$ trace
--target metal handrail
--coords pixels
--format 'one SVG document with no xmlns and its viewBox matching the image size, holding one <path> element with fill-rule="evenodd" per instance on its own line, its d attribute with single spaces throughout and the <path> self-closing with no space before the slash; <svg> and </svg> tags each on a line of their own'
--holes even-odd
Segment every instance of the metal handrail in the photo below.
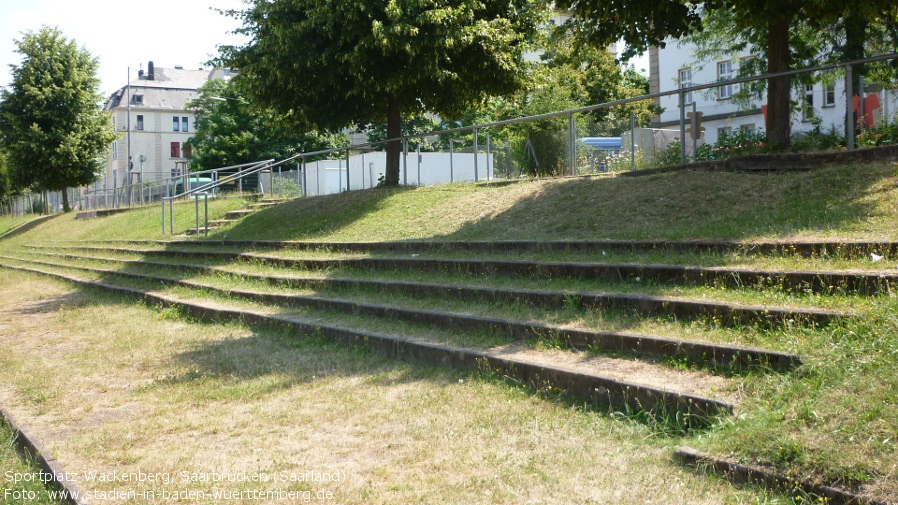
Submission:
<svg viewBox="0 0 898 505">
<path fill-rule="evenodd" d="M 277 165 L 277 164 L 272 165 L 274 159 L 270 159 L 219 169 L 215 169 L 216 171 L 243 166 L 248 167 L 241 170 L 236 173 L 225 178 L 210 182 L 196 188 L 189 189 L 189 182 L 187 183 L 188 190 L 179 194 L 162 198 L 162 233 L 165 234 L 165 202 L 169 201 L 169 230 L 172 235 L 174 233 L 173 204 L 174 200 L 185 197 L 195 196 L 197 207 L 197 217 L 196 230 L 199 234 L 198 199 L 200 195 L 204 195 L 206 208 L 205 217 L 205 231 L 208 235 L 208 196 L 210 191 L 226 183 L 241 179 Z M 189 181 L 189 177 L 198 173 L 187 174 Z"/>
</svg>

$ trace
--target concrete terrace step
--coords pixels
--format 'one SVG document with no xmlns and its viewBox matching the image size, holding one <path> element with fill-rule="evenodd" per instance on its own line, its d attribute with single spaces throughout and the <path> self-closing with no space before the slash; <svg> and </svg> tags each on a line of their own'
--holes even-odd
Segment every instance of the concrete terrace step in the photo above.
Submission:
<svg viewBox="0 0 898 505">
<path fill-rule="evenodd" d="M 529 303 L 535 306 L 614 309 L 629 310 L 645 315 L 670 315 L 680 318 L 714 318 L 721 324 L 824 324 L 836 319 L 855 316 L 851 313 L 816 309 L 795 309 L 776 307 L 743 305 L 732 303 L 646 295 L 605 292 L 581 292 L 480 287 L 418 283 L 394 283 L 393 287 L 405 284 L 401 289 L 412 294 L 423 294 L 461 299 L 480 299 L 490 301 L 505 301 Z M 162 252 L 158 256 L 180 257 L 170 251 L 154 251 L 112 248 L 93 248 L 82 246 L 76 249 L 89 250 L 130 252 L 150 256 L 155 252 Z M 247 257 L 237 253 L 232 259 L 240 260 Z M 307 267 L 288 262 L 286 266 Z"/>
<path fill-rule="evenodd" d="M 652 357 L 685 357 L 696 363 L 708 364 L 713 367 L 739 371 L 755 366 L 761 366 L 776 370 L 789 370 L 802 364 L 800 358 L 792 354 L 760 349 L 616 332 L 576 330 L 540 323 L 514 321 L 438 311 L 409 309 L 315 296 L 292 295 L 219 288 L 209 284 L 156 274 L 145 274 L 4 256 L 0 258 L 45 266 L 67 268 L 181 286 L 215 292 L 228 296 L 237 296 L 254 301 L 289 306 L 301 306 L 403 320 L 408 322 L 430 324 L 469 330 L 499 333 L 516 340 L 556 339 L 569 347 L 579 349 L 597 349 L 613 352 L 623 352 Z"/>
<path fill-rule="evenodd" d="M 180 256 L 243 260 L 249 259 L 278 266 L 311 269 L 354 268 L 372 270 L 396 270 L 438 272 L 442 271 L 459 272 L 476 275 L 494 275 L 610 281 L 649 281 L 688 285 L 710 285 L 732 288 L 748 286 L 773 286 L 799 291 L 828 293 L 836 289 L 871 295 L 891 292 L 898 284 L 898 273 L 874 272 L 762 270 L 740 268 L 675 265 L 524 261 L 439 259 L 435 258 L 349 258 L 317 259 L 284 257 L 234 251 L 190 250 L 193 248 L 161 249 L 141 249 L 76 245 L 65 247 L 74 250 L 129 252 L 148 255 L 175 257 Z"/>
<path fill-rule="evenodd" d="M 205 320 L 238 320 L 253 324 L 289 326 L 305 334 L 319 335 L 343 343 L 372 350 L 400 359 L 490 373 L 541 389 L 550 386 L 563 390 L 569 397 L 588 402 L 600 408 L 641 412 L 656 412 L 685 418 L 686 425 L 703 427 L 711 416 L 731 414 L 734 408 L 732 403 L 696 394 L 686 393 L 605 376 L 562 365 L 521 359 L 514 354 L 449 346 L 354 330 L 253 310 L 237 309 L 209 301 L 185 301 L 174 297 L 136 288 L 87 280 L 72 275 L 29 267 L 13 265 L 3 261 L 0 266 L 22 271 L 51 276 L 71 282 L 141 299 L 151 304 L 178 308 L 197 318 Z"/>
<path fill-rule="evenodd" d="M 640 241 L 618 240 L 583 241 L 448 241 L 417 240 L 373 242 L 340 242 L 228 240 L 215 243 L 228 247 L 264 249 L 328 250 L 338 252 L 354 252 L 369 253 L 380 252 L 419 253 L 433 251 L 514 252 L 577 252 L 599 254 L 603 251 L 628 252 L 672 251 L 702 253 L 739 253 L 749 255 L 783 255 L 805 257 L 867 258 L 872 254 L 894 258 L 898 257 L 898 241 L 729 241 L 725 240 L 691 241 L 650 240 Z M 188 241 L 127 241 L 133 243 L 161 243 L 190 246 L 197 243 Z"/>
</svg>

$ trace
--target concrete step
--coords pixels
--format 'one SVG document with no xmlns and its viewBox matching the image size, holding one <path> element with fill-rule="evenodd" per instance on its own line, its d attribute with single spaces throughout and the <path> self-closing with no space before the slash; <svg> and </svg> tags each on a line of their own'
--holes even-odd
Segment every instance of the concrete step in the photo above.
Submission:
<svg viewBox="0 0 898 505">
<path fill-rule="evenodd" d="M 626 373 L 605 375 L 586 364 L 576 364 L 581 358 L 560 361 L 557 355 L 541 360 L 538 354 L 508 349 L 479 349 L 440 344 L 388 334 L 383 334 L 286 316 L 274 315 L 268 312 L 230 306 L 220 301 L 184 300 L 110 281 L 96 282 L 51 269 L 13 264 L 6 259 L 0 266 L 7 268 L 55 277 L 72 282 L 142 299 L 151 304 L 179 308 L 194 317 L 205 320 L 238 320 L 252 324 L 290 326 L 300 332 L 323 337 L 358 348 L 362 347 L 400 359 L 433 365 L 481 371 L 491 375 L 509 378 L 518 383 L 544 390 L 548 387 L 561 391 L 568 398 L 586 402 L 598 408 L 618 411 L 653 412 L 684 419 L 687 428 L 704 427 L 713 416 L 733 414 L 734 405 L 731 401 L 670 388 L 670 382 L 660 385 L 652 385 L 626 379 Z M 709 378 L 704 374 L 694 374 L 699 388 L 702 378 Z M 644 380 L 651 374 L 636 374 Z"/>
</svg>

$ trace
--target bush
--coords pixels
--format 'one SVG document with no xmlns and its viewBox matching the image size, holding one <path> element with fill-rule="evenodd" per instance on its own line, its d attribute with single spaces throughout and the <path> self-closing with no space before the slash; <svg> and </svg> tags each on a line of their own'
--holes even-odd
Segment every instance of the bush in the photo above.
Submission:
<svg viewBox="0 0 898 505">
<path fill-rule="evenodd" d="M 739 129 L 732 133 L 721 135 L 716 143 L 712 144 L 705 144 L 698 147 L 695 158 L 696 161 L 721 160 L 740 155 L 762 152 L 766 150 L 766 134 L 762 131 L 751 131 Z"/>
</svg>

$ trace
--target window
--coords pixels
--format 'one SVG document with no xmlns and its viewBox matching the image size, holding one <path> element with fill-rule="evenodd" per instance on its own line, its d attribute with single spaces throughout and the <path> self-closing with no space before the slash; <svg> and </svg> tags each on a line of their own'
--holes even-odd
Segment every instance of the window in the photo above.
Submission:
<svg viewBox="0 0 898 505">
<path fill-rule="evenodd" d="M 805 91 L 802 110 L 802 118 L 804 121 L 808 121 L 814 118 L 815 114 L 814 105 L 814 98 L 813 85 L 805 85 Z"/>
<path fill-rule="evenodd" d="M 718 135 L 718 139 L 720 139 L 731 135 L 732 131 L 732 127 L 722 127 L 717 130 Z"/>
<path fill-rule="evenodd" d="M 144 101 L 143 100 L 144 96 L 141 94 L 136 94 L 132 95 L 132 105 L 143 105 Z"/>
<path fill-rule="evenodd" d="M 173 118 L 172 129 L 173 132 L 177 132 L 179 131 L 180 121 L 178 116 L 174 116 Z"/>
<path fill-rule="evenodd" d="M 731 60 L 717 63 L 718 75 L 718 81 L 726 81 L 731 80 L 734 76 Z M 736 90 L 736 86 L 732 84 L 728 84 L 718 87 L 718 99 L 727 99 L 731 98 Z"/>
<path fill-rule="evenodd" d="M 190 145 L 189 145 L 184 144 L 182 149 L 182 153 L 184 158 L 190 158 L 192 153 L 192 150 Z"/>
<path fill-rule="evenodd" d="M 182 117 L 181 120 L 181 131 L 183 132 L 187 132 L 189 131 L 188 124 L 188 117 Z"/>
<path fill-rule="evenodd" d="M 823 95 L 823 100 L 822 107 L 834 107 L 836 102 L 835 91 L 835 84 L 829 84 L 824 86 Z"/>
<path fill-rule="evenodd" d="M 171 152 L 171 158 L 179 158 L 181 157 L 181 153 L 180 144 L 179 142 L 171 142 L 170 146 Z"/>
<path fill-rule="evenodd" d="M 740 125 L 740 127 L 741 131 L 747 133 L 754 132 L 756 127 L 755 128 L 755 124 L 751 123 L 747 124 Z"/>
<path fill-rule="evenodd" d="M 113 160 L 117 159 L 117 142 L 113 142 L 112 147 L 112 158 Z"/>
<path fill-rule="evenodd" d="M 137 115 L 136 118 L 136 124 L 135 129 L 139 131 L 145 130 L 144 129 L 144 116 L 142 115 Z"/>
<path fill-rule="evenodd" d="M 692 72 L 691 68 L 687 68 L 679 70 L 679 89 L 687 88 L 692 86 Z M 684 95 L 684 105 L 693 104 L 693 99 L 692 92 L 689 92 Z"/>
</svg>

